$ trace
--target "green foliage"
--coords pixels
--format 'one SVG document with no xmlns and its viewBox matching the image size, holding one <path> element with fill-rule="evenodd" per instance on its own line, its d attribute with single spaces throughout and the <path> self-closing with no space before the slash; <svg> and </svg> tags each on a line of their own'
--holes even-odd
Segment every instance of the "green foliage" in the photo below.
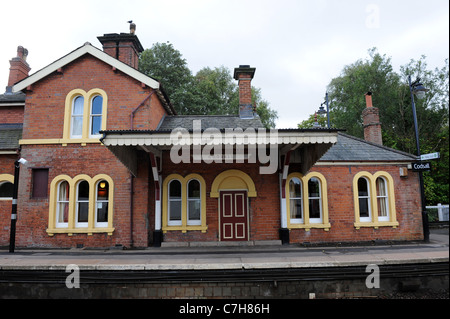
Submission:
<svg viewBox="0 0 450 319">
<path fill-rule="evenodd" d="M 212 68 L 206 67 L 200 70 L 194 76 L 189 69 L 186 61 L 182 56 L 180 52 L 174 48 L 172 44 L 168 43 L 156 43 L 151 48 L 146 50 L 141 54 L 139 66 L 140 71 L 159 80 L 162 86 L 168 95 L 177 113 L 181 115 L 233 115 L 238 114 L 239 96 L 238 87 L 229 70 L 223 66 Z M 275 119 L 278 117 L 277 112 L 270 108 L 268 102 L 262 99 L 261 92 L 259 88 L 252 87 L 252 94 L 253 102 L 256 103 L 256 110 L 264 126 L 268 128 L 275 128 Z"/>
</svg>

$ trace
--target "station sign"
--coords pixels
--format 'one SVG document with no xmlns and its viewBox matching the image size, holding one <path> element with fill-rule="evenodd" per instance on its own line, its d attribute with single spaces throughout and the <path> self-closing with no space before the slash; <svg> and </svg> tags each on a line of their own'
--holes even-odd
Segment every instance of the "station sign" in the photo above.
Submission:
<svg viewBox="0 0 450 319">
<path fill-rule="evenodd" d="M 424 154 L 420 156 L 420 160 L 425 160 L 436 159 L 440 158 L 440 153 L 438 152 L 434 152 L 436 153 Z"/>
<path fill-rule="evenodd" d="M 413 162 L 412 165 L 412 171 L 417 172 L 430 171 L 431 169 L 431 162 L 424 162 L 420 161 L 418 162 Z"/>
</svg>

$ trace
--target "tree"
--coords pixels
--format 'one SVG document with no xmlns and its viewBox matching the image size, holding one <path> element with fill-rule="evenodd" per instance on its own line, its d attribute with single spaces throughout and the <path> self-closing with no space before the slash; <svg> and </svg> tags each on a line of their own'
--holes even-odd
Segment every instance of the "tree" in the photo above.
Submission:
<svg viewBox="0 0 450 319">
<path fill-rule="evenodd" d="M 376 48 L 371 48 L 369 52 L 369 58 L 365 60 L 359 60 L 352 64 L 344 67 L 341 75 L 331 80 L 328 86 L 330 115 L 332 127 L 345 129 L 348 134 L 363 138 L 362 111 L 366 107 L 364 94 L 370 90 L 373 94 L 373 104 L 380 109 L 380 120 L 382 127 L 383 145 L 413 154 L 417 154 L 412 110 L 411 106 L 412 102 L 408 81 L 408 75 L 414 80 L 419 77 L 423 85 L 429 89 L 424 100 L 415 99 L 421 150 L 422 154 L 434 152 L 441 152 L 441 160 L 435 161 L 432 173 L 424 173 L 426 197 L 429 204 L 435 204 L 437 200 L 448 203 L 449 166 L 448 162 L 449 76 L 448 58 L 443 67 L 432 70 L 428 70 L 425 55 L 417 61 L 413 60 L 400 68 L 400 72 L 395 72 L 391 64 L 391 59 L 378 53 Z M 299 125 L 309 125 L 306 120 Z"/>
<path fill-rule="evenodd" d="M 232 76 L 230 71 L 223 66 L 214 68 L 206 67 L 198 71 L 195 77 L 187 66 L 187 63 L 180 52 L 174 48 L 172 44 L 168 43 L 155 43 L 152 48 L 146 50 L 141 54 L 139 67 L 140 71 L 159 80 L 168 95 L 178 114 L 183 115 L 229 115 L 238 114 L 239 110 L 239 94 L 238 87 Z M 268 102 L 262 98 L 261 89 L 252 87 L 252 98 L 257 107 L 256 110 L 263 124 L 267 128 L 271 128 L 275 127 L 275 120 L 278 116 L 276 111 L 270 108 Z"/>
</svg>

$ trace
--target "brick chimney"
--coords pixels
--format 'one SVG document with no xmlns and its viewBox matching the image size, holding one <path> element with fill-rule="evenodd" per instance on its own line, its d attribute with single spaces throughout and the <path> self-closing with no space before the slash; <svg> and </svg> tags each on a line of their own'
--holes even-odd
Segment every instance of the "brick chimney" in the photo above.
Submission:
<svg viewBox="0 0 450 319">
<path fill-rule="evenodd" d="M 365 140 L 374 143 L 378 144 L 383 145 L 382 138 L 381 127 L 381 123 L 379 117 L 379 108 L 373 107 L 372 102 L 372 92 L 367 92 L 365 95 L 366 103 L 366 107 L 363 111 L 362 114 L 364 129 L 364 136 Z"/>
<path fill-rule="evenodd" d="M 138 38 L 135 34 L 136 25 L 134 23 L 130 23 L 130 33 L 124 33 L 116 34 L 118 33 L 105 34 L 102 36 L 97 37 L 103 46 L 103 50 L 104 52 L 138 70 L 139 54 L 144 51 L 144 50 Z"/>
<path fill-rule="evenodd" d="M 251 89 L 251 80 L 254 78 L 255 68 L 252 68 L 248 65 L 241 65 L 234 70 L 234 79 L 238 80 L 239 90 L 239 116 L 242 118 L 254 118 L 254 108 L 252 104 Z"/>
<path fill-rule="evenodd" d="M 17 51 L 17 56 L 13 58 L 9 61 L 10 63 L 10 70 L 8 82 L 8 88 L 27 77 L 31 69 L 26 61 L 27 56 L 29 51 L 21 46 L 18 46 Z"/>
</svg>

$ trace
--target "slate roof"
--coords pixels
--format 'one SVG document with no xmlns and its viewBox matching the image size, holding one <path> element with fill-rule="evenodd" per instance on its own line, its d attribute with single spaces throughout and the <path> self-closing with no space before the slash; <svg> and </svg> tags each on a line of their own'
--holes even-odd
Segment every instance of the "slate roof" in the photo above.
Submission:
<svg viewBox="0 0 450 319">
<path fill-rule="evenodd" d="M 22 137 L 22 129 L 23 125 L 21 124 L 0 124 L 0 150 L 15 150 L 19 148 L 19 141 Z"/>
<path fill-rule="evenodd" d="M 245 129 L 249 127 L 258 128 L 264 128 L 263 124 L 258 117 L 251 119 L 242 119 L 238 116 L 234 115 L 179 115 L 175 116 L 168 116 L 164 117 L 157 130 L 164 131 L 170 131 L 178 127 L 182 127 L 192 131 L 193 127 L 193 120 L 201 120 L 201 129 L 212 128 L 224 129 L 228 128 L 232 129 L 239 128 Z"/>
<path fill-rule="evenodd" d="M 320 159 L 319 162 L 334 161 L 352 161 L 350 162 L 359 161 L 369 162 L 378 161 L 405 161 L 409 162 L 417 160 L 417 156 L 373 143 L 339 132 L 338 134 L 337 143 L 332 146 Z"/>
<path fill-rule="evenodd" d="M 17 92 L 19 93 L 10 93 L 0 94 L 0 107 L 2 104 L 15 103 L 24 103 L 25 101 L 26 96 L 25 93 L 21 92 Z"/>
</svg>

